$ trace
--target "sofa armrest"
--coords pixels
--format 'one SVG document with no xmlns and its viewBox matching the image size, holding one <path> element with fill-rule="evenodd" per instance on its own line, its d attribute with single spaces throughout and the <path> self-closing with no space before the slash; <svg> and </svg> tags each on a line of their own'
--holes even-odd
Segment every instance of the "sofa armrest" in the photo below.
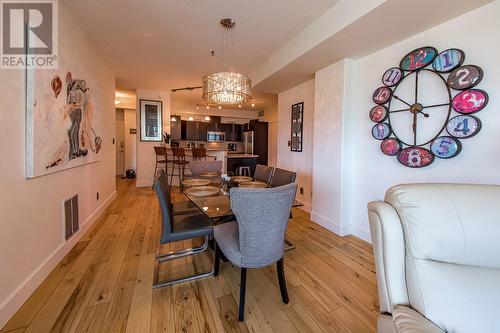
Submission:
<svg viewBox="0 0 500 333">
<path fill-rule="evenodd" d="M 418 312 L 408 307 L 402 306 L 396 306 L 393 310 L 392 317 L 393 315 L 393 321 L 396 328 L 396 333 L 446 333 L 443 330 Z"/>
<path fill-rule="evenodd" d="M 376 267 L 377 282 L 379 297 L 380 313 L 392 313 L 392 310 L 395 305 L 408 305 L 408 294 L 406 289 L 405 268 L 405 244 L 402 226 L 398 215 L 395 209 L 387 203 L 382 201 L 377 201 L 368 203 L 368 214 Z"/>
</svg>

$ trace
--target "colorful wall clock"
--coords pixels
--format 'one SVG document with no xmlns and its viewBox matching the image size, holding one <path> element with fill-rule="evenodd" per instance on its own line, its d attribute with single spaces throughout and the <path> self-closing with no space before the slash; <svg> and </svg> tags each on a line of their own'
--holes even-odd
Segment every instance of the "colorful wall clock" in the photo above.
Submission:
<svg viewBox="0 0 500 333">
<path fill-rule="evenodd" d="M 421 168 L 432 164 L 436 157 L 440 159 L 451 159 L 462 152 L 462 144 L 460 140 L 472 137 L 481 130 L 481 121 L 475 114 L 485 108 L 490 100 L 486 91 L 474 88 L 482 81 L 484 74 L 482 69 L 475 65 L 464 65 L 465 53 L 461 50 L 452 48 L 439 52 L 435 47 L 425 46 L 412 51 L 403 57 L 398 67 L 391 67 L 382 74 L 382 85 L 374 91 L 372 99 L 375 104 L 369 112 L 369 119 L 376 124 L 372 128 L 372 137 L 381 141 L 380 148 L 383 154 L 395 157 L 402 165 L 413 168 Z"/>
</svg>

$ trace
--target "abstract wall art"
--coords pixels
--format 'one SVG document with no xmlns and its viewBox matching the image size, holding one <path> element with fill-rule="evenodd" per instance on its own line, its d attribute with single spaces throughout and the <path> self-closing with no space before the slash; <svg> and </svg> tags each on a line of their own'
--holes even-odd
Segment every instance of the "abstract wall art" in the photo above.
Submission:
<svg viewBox="0 0 500 333">
<path fill-rule="evenodd" d="M 26 76 L 26 174 L 26 178 L 32 178 L 93 162 L 99 161 L 102 154 L 102 131 L 103 127 L 102 102 L 98 87 L 92 78 L 86 76 L 84 71 L 80 70 L 77 65 L 69 63 L 59 58 L 59 69 L 26 69 Z"/>
</svg>

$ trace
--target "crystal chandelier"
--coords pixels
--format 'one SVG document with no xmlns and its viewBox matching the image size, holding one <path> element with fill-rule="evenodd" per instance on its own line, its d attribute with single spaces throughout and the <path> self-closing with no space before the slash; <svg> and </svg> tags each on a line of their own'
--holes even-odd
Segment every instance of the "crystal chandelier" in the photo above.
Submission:
<svg viewBox="0 0 500 333">
<path fill-rule="evenodd" d="M 244 74 L 233 72 L 219 72 L 205 75 L 202 80 L 202 87 L 203 89 L 202 98 L 208 102 L 216 104 L 220 104 L 224 105 L 231 104 L 235 105 L 249 102 L 252 98 L 250 89 L 251 87 L 251 80 Z M 235 23 L 232 19 L 221 19 L 220 24 L 225 28 L 223 55 L 223 63 L 227 66 L 224 61 L 225 51 L 227 52 L 227 35 L 230 29 L 234 27 Z"/>
</svg>

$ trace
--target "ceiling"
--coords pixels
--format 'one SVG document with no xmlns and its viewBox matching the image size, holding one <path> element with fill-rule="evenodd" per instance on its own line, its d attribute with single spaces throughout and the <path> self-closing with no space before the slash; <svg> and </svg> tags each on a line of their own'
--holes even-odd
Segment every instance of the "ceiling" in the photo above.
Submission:
<svg viewBox="0 0 500 333">
<path fill-rule="evenodd" d="M 176 1 L 154 0 L 143 1 L 131 0 L 64 0 L 65 5 L 72 14 L 116 76 L 117 89 L 147 89 L 165 91 L 175 88 L 201 85 L 201 78 L 204 74 L 225 69 L 221 62 L 222 32 L 219 22 L 221 18 L 229 17 L 237 21 L 232 33 L 233 51 L 226 63 L 239 72 L 248 73 L 264 61 L 281 46 L 311 23 L 325 11 L 332 7 L 339 0 L 257 0 L 247 1 L 225 0 L 180 0 Z M 210 55 L 211 50 L 215 51 L 215 56 Z"/>
<path fill-rule="evenodd" d="M 161 91 L 191 86 L 200 86 L 202 75 L 216 71 L 229 69 L 222 64 L 221 53 L 223 31 L 218 22 L 225 17 L 233 18 L 237 23 L 232 33 L 232 53 L 226 63 L 237 71 L 248 74 L 252 80 L 254 101 L 242 107 L 247 110 L 260 109 L 276 103 L 276 94 L 314 77 L 315 71 L 344 58 L 360 58 L 486 4 L 493 0 L 420 0 L 416 6 L 414 0 L 256 0 L 249 1 L 235 0 L 149 0 L 145 1 L 129 0 L 62 0 L 116 76 L 116 86 L 121 90 L 147 89 Z M 193 99 L 193 105 L 202 103 L 198 90 Z M 189 97 L 175 95 L 179 103 L 187 103 Z M 211 51 L 215 51 L 215 56 L 211 56 Z M 251 103 L 257 104 L 252 108 Z"/>
</svg>

